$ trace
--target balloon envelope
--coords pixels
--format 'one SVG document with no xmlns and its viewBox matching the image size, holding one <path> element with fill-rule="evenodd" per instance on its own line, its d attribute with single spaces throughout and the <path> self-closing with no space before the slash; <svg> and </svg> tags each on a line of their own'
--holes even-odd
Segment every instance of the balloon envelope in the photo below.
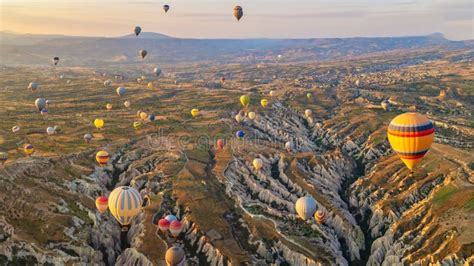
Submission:
<svg viewBox="0 0 474 266">
<path fill-rule="evenodd" d="M 412 112 L 402 114 L 394 118 L 390 123 L 388 129 L 388 140 L 393 150 L 397 153 L 400 158 L 411 171 L 414 167 L 423 158 L 430 148 L 434 139 L 435 130 L 432 121 L 420 114 Z"/>
<path fill-rule="evenodd" d="M 239 19 L 241 19 L 243 15 L 243 11 L 242 7 L 238 6 L 235 6 L 233 10 L 233 14 L 235 18 L 239 21 L 241 20 Z"/>
<path fill-rule="evenodd" d="M 117 221 L 123 226 L 129 225 L 134 217 L 141 212 L 142 200 L 140 193 L 134 188 L 127 186 L 116 187 L 109 195 L 108 205 L 110 212 Z"/>
<path fill-rule="evenodd" d="M 96 160 L 99 164 L 101 167 L 106 166 L 108 162 L 110 157 L 109 156 L 108 152 L 104 151 L 98 151 L 96 155 Z"/>
<path fill-rule="evenodd" d="M 137 26 L 134 28 L 134 32 L 137 37 L 139 35 L 141 31 L 141 27 Z"/>
<path fill-rule="evenodd" d="M 245 107 L 249 105 L 250 101 L 250 97 L 247 95 L 242 95 L 240 98 L 240 103 L 243 104 L 241 105 Z"/>
<path fill-rule="evenodd" d="M 315 212 L 317 208 L 317 204 L 315 200 L 311 197 L 310 196 L 306 196 L 298 199 L 295 205 L 295 208 L 297 213 L 303 220 L 307 220 L 311 218 Z"/>
<path fill-rule="evenodd" d="M 166 251 L 165 258 L 166 264 L 169 266 L 180 266 L 185 264 L 185 260 L 186 260 L 184 251 L 181 247 L 173 246 Z"/>
<path fill-rule="evenodd" d="M 97 197 L 95 202 L 96 206 L 96 207 L 100 213 L 104 213 L 108 208 L 108 198 L 104 196 L 101 196 Z"/>
</svg>

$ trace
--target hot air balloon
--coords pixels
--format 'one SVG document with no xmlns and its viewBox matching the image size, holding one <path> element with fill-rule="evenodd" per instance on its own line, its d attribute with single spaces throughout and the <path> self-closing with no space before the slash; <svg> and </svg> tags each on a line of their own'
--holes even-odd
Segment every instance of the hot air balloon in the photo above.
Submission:
<svg viewBox="0 0 474 266">
<path fill-rule="evenodd" d="M 58 58 L 60 57 L 53 57 L 53 59 L 52 60 L 55 66 L 57 65 L 60 59 Z"/>
<path fill-rule="evenodd" d="M 158 222 L 158 227 L 161 232 L 165 233 L 168 229 L 170 225 L 170 222 L 168 220 L 164 219 L 160 219 Z"/>
<path fill-rule="evenodd" d="M 112 104 L 108 103 L 107 105 L 106 103 L 106 109 L 108 110 L 112 110 Z"/>
<path fill-rule="evenodd" d="M 249 105 L 250 101 L 250 97 L 247 95 L 242 95 L 240 98 L 240 104 L 241 102 L 242 106 L 247 107 Z"/>
<path fill-rule="evenodd" d="M 148 115 L 146 112 L 141 112 L 140 115 L 140 119 L 145 120 L 147 119 Z"/>
<path fill-rule="evenodd" d="M 141 31 L 141 27 L 137 26 L 134 28 L 134 32 L 137 37 L 139 35 Z"/>
<path fill-rule="evenodd" d="M 151 114 L 148 116 L 148 120 L 151 122 L 155 121 L 155 115 L 153 114 Z"/>
<path fill-rule="evenodd" d="M 136 114 L 138 118 L 140 118 L 140 114 L 143 112 L 140 110 L 138 110 Z"/>
<path fill-rule="evenodd" d="M 112 80 L 107 80 L 105 81 L 104 82 L 104 86 L 107 87 L 111 86 L 112 84 Z"/>
<path fill-rule="evenodd" d="M 127 186 L 116 187 L 109 195 L 108 205 L 110 212 L 113 216 L 124 229 L 124 231 L 128 230 L 127 228 L 131 223 L 133 218 L 141 212 L 142 200 L 140 193 L 134 188 Z"/>
<path fill-rule="evenodd" d="M 172 236 L 175 237 L 179 236 L 183 228 L 183 226 L 181 222 L 177 220 L 173 221 L 172 221 L 169 226 L 169 230 Z"/>
<path fill-rule="evenodd" d="M 147 85 L 148 88 L 151 89 L 154 87 L 152 82 L 149 82 Z"/>
<path fill-rule="evenodd" d="M 97 152 L 96 156 L 96 160 L 99 164 L 102 167 L 106 166 L 108 162 L 110 157 L 108 153 L 108 152 L 102 150 L 98 152 Z"/>
<path fill-rule="evenodd" d="M 226 80 L 226 78 L 225 77 L 221 77 L 220 80 L 221 84 L 224 84 Z"/>
<path fill-rule="evenodd" d="M 386 111 L 388 111 L 390 107 L 390 104 L 388 100 L 383 100 L 381 103 L 381 107 Z"/>
<path fill-rule="evenodd" d="M 37 98 L 35 101 L 35 105 L 38 110 L 39 111 L 40 111 L 46 107 L 46 100 L 43 98 Z"/>
<path fill-rule="evenodd" d="M 58 126 L 54 126 L 53 128 L 55 132 L 55 133 L 59 133 L 61 130 L 62 129 Z"/>
<path fill-rule="evenodd" d="M 176 220 L 177 220 L 176 216 L 175 216 L 171 214 L 168 215 L 164 218 L 170 222 L 170 223 Z"/>
<path fill-rule="evenodd" d="M 290 153 L 293 151 L 294 147 L 293 143 L 291 141 L 287 141 L 285 144 L 285 146 L 286 150 Z"/>
<path fill-rule="evenodd" d="M 235 116 L 235 120 L 239 123 L 243 121 L 244 118 L 240 113 Z"/>
<path fill-rule="evenodd" d="M 26 155 L 29 156 L 34 152 L 34 148 L 32 144 L 25 144 L 23 149 Z"/>
<path fill-rule="evenodd" d="M 312 110 L 308 109 L 306 109 L 305 111 L 305 115 L 308 119 L 309 118 L 312 116 Z"/>
<path fill-rule="evenodd" d="M 131 104 L 130 101 L 126 101 L 125 100 L 124 105 L 126 108 L 130 107 Z"/>
<path fill-rule="evenodd" d="M 83 137 L 85 142 L 88 143 L 92 140 L 93 137 L 92 134 L 86 133 L 88 134 L 83 135 L 85 136 Z"/>
<path fill-rule="evenodd" d="M 119 96 L 123 96 L 125 94 L 126 90 L 124 87 L 118 87 L 116 90 L 117 95 Z"/>
<path fill-rule="evenodd" d="M 146 57 L 147 53 L 147 51 L 143 49 L 142 48 L 139 52 L 139 54 L 142 58 L 143 59 Z"/>
<path fill-rule="evenodd" d="M 46 132 L 48 135 L 54 135 L 55 133 L 55 129 L 52 127 L 47 127 Z"/>
<path fill-rule="evenodd" d="M 28 89 L 31 89 L 33 91 L 37 90 L 39 86 L 38 87 L 38 83 L 34 82 L 30 82 L 28 86 Z"/>
<path fill-rule="evenodd" d="M 163 9 L 165 12 L 166 13 L 167 13 L 170 7 L 168 6 L 170 5 L 163 5 Z"/>
<path fill-rule="evenodd" d="M 315 212 L 317 208 L 317 204 L 315 200 L 311 197 L 309 196 L 305 196 L 298 199 L 295 205 L 295 209 L 297 213 L 303 220 L 307 220 L 311 218 Z"/>
<path fill-rule="evenodd" d="M 167 265 L 168 266 L 184 266 L 186 261 L 185 253 L 183 249 L 181 247 L 173 246 L 166 251 L 165 257 L 165 261 Z"/>
<path fill-rule="evenodd" d="M 423 158 L 430 148 L 434 138 L 434 134 L 435 130 L 432 121 L 420 114 L 412 112 L 402 114 L 394 118 L 390 123 L 388 129 L 388 140 L 393 150 L 398 154 L 401 159 L 410 170 L 413 171 L 414 166 Z"/>
<path fill-rule="evenodd" d="M 0 152 L 0 161 L 3 166 L 8 159 L 8 153 L 4 152 Z"/>
<path fill-rule="evenodd" d="M 308 100 L 312 98 L 312 93 L 308 92 L 306 95 L 306 96 Z"/>
<path fill-rule="evenodd" d="M 64 75 L 60 75 L 59 78 L 62 80 L 64 77 Z"/>
<path fill-rule="evenodd" d="M 242 19 L 243 13 L 242 7 L 238 6 L 235 6 L 233 10 L 233 14 L 235 18 L 239 21 L 240 21 L 241 17 Z"/>
<path fill-rule="evenodd" d="M 48 114 L 48 110 L 46 108 L 42 108 L 44 109 L 41 109 L 40 114 L 44 117 L 46 117 Z"/>
<path fill-rule="evenodd" d="M 315 220 L 319 223 L 317 224 L 321 224 L 325 223 L 327 217 L 326 216 L 326 212 L 319 210 L 314 214 L 314 216 Z"/>
<path fill-rule="evenodd" d="M 157 67 L 156 66 L 153 70 L 153 72 L 156 76 L 160 76 L 161 72 L 162 72 L 161 69 L 160 69 Z"/>
<path fill-rule="evenodd" d="M 360 84 L 360 80 L 356 80 L 355 83 L 356 86 L 358 87 Z"/>
<path fill-rule="evenodd" d="M 254 159 L 252 163 L 256 171 L 258 171 L 262 168 L 263 164 L 263 161 L 261 159 L 257 158 L 255 159 Z"/>
<path fill-rule="evenodd" d="M 261 102 L 261 106 L 265 108 L 268 104 L 268 100 L 266 99 L 262 99 Z"/>
<path fill-rule="evenodd" d="M 191 110 L 191 114 L 193 118 L 197 117 L 199 114 L 199 109 L 194 108 L 194 109 Z"/>
<path fill-rule="evenodd" d="M 141 122 L 137 121 L 133 122 L 133 124 L 134 129 L 136 129 L 136 130 L 140 128 L 141 128 L 142 124 Z"/>
<path fill-rule="evenodd" d="M 241 130 L 240 130 L 236 132 L 236 137 L 240 139 L 244 138 L 245 134 L 245 132 Z"/>
<path fill-rule="evenodd" d="M 271 97 L 275 96 L 275 91 L 271 90 L 269 93 L 269 94 Z"/>
<path fill-rule="evenodd" d="M 46 106 L 50 106 L 52 103 L 52 101 L 50 100 L 46 100 L 45 102 Z"/>
<path fill-rule="evenodd" d="M 224 142 L 223 139 L 218 139 L 216 143 L 217 147 L 222 150 L 224 146 Z"/>
<path fill-rule="evenodd" d="M 12 128 L 12 132 L 15 133 L 19 132 L 21 128 L 19 126 L 15 126 L 13 127 Z"/>
<path fill-rule="evenodd" d="M 100 119 L 95 119 L 94 122 L 95 127 L 100 130 L 104 125 L 104 120 Z"/>
<path fill-rule="evenodd" d="M 249 112 L 248 115 L 249 119 L 254 120 L 256 117 L 256 113 L 254 112 Z"/>
<path fill-rule="evenodd" d="M 101 214 L 105 212 L 108 208 L 108 198 L 104 196 L 101 196 L 97 197 L 95 202 L 96 206 L 96 207 Z"/>
<path fill-rule="evenodd" d="M 66 83 L 69 84 L 71 83 L 71 80 L 67 80 Z"/>
</svg>

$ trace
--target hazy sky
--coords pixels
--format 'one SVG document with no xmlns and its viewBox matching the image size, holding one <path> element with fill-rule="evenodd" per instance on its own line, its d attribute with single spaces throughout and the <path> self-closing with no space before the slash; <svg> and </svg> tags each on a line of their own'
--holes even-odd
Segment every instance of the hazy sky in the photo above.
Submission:
<svg viewBox="0 0 474 266">
<path fill-rule="evenodd" d="M 166 1 L 160 0 L 0 0 L 0 30 L 24 33 L 54 33 L 70 35 L 105 36 L 119 36 L 129 34 L 135 25 L 140 25 L 144 31 L 152 31 L 179 37 L 206 38 L 244 38 L 255 37 L 284 38 L 372 36 L 393 36 L 422 35 L 440 31 L 450 39 L 474 39 L 474 0 L 311 0 L 170 0 Z M 232 16 L 233 5 L 242 5 L 245 16 L 238 23 Z M 162 9 L 163 4 L 168 4 L 172 7 L 166 15 Z"/>
</svg>

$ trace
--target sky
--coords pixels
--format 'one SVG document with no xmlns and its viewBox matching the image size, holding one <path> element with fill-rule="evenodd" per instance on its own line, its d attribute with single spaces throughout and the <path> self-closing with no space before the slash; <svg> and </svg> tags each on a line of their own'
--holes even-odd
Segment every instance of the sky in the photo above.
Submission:
<svg viewBox="0 0 474 266">
<path fill-rule="evenodd" d="M 436 32 L 444 33 L 447 38 L 453 40 L 474 39 L 474 1 L 470 0 L 284 0 L 110 0 L 0 0 L 0 31 L 8 31 L 20 33 L 57 34 L 84 36 L 122 36 L 130 33 L 137 24 L 146 32 L 157 32 L 176 37 L 201 38 L 278 38 L 343 37 L 383 37 L 425 35 Z M 239 23 L 231 15 L 235 5 L 242 6 L 244 15 Z M 162 9 L 163 4 L 170 4 L 170 10 L 166 15 Z"/>
</svg>

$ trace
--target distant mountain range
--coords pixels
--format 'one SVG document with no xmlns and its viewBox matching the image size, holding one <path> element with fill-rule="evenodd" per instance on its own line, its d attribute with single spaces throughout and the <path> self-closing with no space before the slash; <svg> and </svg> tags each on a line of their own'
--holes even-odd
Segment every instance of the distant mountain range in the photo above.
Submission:
<svg viewBox="0 0 474 266">
<path fill-rule="evenodd" d="M 290 39 L 198 39 L 176 38 L 153 32 L 143 32 L 137 37 L 133 34 L 120 37 L 84 37 L 57 35 L 18 34 L 9 32 L 0 32 L 0 49 L 1 63 L 6 65 L 19 64 L 48 64 L 53 56 L 61 57 L 61 64 L 68 66 L 79 66 L 141 62 L 138 52 L 142 48 L 149 52 L 145 61 L 151 63 L 205 62 L 210 61 L 224 63 L 241 63 L 274 62 L 278 60 L 285 62 L 336 59 L 402 49 L 412 49 L 434 47 L 453 49 L 470 48 L 474 47 L 474 41 L 450 41 L 439 33 L 423 36 L 404 37 L 346 38 Z M 279 54 L 283 54 L 281 58 L 277 58 Z"/>
</svg>

